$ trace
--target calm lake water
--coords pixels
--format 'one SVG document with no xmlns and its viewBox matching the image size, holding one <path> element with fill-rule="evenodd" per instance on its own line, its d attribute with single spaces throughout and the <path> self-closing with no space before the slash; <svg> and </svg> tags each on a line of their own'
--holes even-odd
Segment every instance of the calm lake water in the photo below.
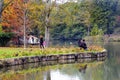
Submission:
<svg viewBox="0 0 120 80">
<path fill-rule="evenodd" d="M 57 64 L 57 62 L 44 63 L 29 64 L 22 66 L 16 66 L 0 69 L 0 80 L 120 80 L 120 43 L 108 43 L 103 45 L 105 49 L 106 48 L 108 52 L 108 57 L 104 60 L 106 61 L 99 61 L 95 60 L 90 62 L 88 61 L 84 61 L 83 63 L 79 62 L 72 62 L 68 64 L 63 64 L 61 63 Z"/>
</svg>

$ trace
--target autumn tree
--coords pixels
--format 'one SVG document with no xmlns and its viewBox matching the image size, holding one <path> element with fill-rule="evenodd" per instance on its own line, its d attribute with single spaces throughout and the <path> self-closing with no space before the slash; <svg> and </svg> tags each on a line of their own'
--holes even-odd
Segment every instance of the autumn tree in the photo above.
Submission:
<svg viewBox="0 0 120 80">
<path fill-rule="evenodd" d="M 1 22 L 3 21 L 2 18 L 2 14 L 3 12 L 6 8 L 13 0 L 9 0 L 6 4 L 4 0 L 0 0 L 0 46 L 6 46 L 8 42 L 9 42 L 13 35 L 12 33 L 8 32 L 7 33 L 3 31 L 3 26 Z"/>
<path fill-rule="evenodd" d="M 10 0 L 6 3 L 4 3 L 4 0 L 0 0 L 0 27 L 2 27 L 2 23 L 1 25 L 2 20 L 1 15 L 2 17 L 2 13 L 5 9 L 13 0 Z"/>
<path fill-rule="evenodd" d="M 3 4 L 4 0 L 0 0 L 0 23 L 1 21 L 1 16 L 3 8 Z"/>
<path fill-rule="evenodd" d="M 31 23 L 29 18 L 27 16 L 28 11 L 27 7 L 29 3 L 27 2 L 25 2 L 21 0 L 15 0 L 8 6 L 7 7 L 3 12 L 2 14 L 3 14 L 2 18 L 3 20 L 2 24 L 3 24 L 5 30 L 8 31 L 9 31 L 9 27 L 10 29 L 10 31 L 14 32 L 16 35 L 16 37 L 19 36 L 23 37 L 25 44 L 26 47 L 26 38 L 28 33 L 30 29 L 29 28 L 31 24 L 29 23 Z"/>
</svg>

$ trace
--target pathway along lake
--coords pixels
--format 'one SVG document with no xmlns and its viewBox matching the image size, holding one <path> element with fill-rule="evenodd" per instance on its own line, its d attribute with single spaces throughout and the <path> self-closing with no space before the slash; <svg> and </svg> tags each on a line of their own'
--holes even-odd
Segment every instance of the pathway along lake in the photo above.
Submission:
<svg viewBox="0 0 120 80">
<path fill-rule="evenodd" d="M 120 80 L 120 43 L 108 43 L 103 46 L 107 49 L 108 53 L 108 57 L 104 60 L 106 61 L 99 61 L 95 60 L 88 62 L 90 61 L 83 61 L 83 63 L 79 62 L 72 62 L 68 64 L 58 64 L 56 62 L 50 62 L 52 63 L 50 64 L 45 63 L 39 64 L 41 63 L 32 64 L 21 66 L 16 66 L 5 68 L 0 69 L 0 80 Z M 56 63 L 58 65 L 54 65 L 54 63 Z"/>
</svg>

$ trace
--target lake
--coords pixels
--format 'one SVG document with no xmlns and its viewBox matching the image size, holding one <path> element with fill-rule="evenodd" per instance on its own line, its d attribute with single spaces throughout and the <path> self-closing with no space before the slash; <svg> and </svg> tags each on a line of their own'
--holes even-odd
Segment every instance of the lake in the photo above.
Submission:
<svg viewBox="0 0 120 80">
<path fill-rule="evenodd" d="M 4 68 L 0 69 L 0 80 L 120 80 L 120 43 L 105 43 L 107 44 L 102 44 L 103 47 L 107 49 L 108 53 L 108 54 L 107 58 L 103 61 L 94 60 L 92 61 L 74 62 L 65 63 L 57 64 L 57 62 L 43 63 L 28 64 L 21 66 L 23 65 L 8 67 L 9 68 Z"/>
</svg>

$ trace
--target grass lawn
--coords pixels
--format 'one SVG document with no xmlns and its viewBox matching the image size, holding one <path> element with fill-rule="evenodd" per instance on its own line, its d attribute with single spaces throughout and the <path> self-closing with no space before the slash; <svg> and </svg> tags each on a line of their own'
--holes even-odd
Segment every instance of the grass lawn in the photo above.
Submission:
<svg viewBox="0 0 120 80">
<path fill-rule="evenodd" d="M 21 48 L 16 48 L 4 47 L 0 47 L 0 59 L 11 58 L 15 57 L 30 56 L 43 55 L 47 55 L 54 54 L 52 55 L 59 54 L 64 54 L 71 53 L 75 53 L 84 52 L 82 53 L 87 52 L 98 52 L 103 50 L 104 49 L 98 46 L 91 46 L 91 48 L 90 46 L 88 50 L 84 50 L 77 47 L 70 47 L 56 48 L 47 48 L 43 49 L 37 48 L 29 48 L 25 49 Z"/>
</svg>

